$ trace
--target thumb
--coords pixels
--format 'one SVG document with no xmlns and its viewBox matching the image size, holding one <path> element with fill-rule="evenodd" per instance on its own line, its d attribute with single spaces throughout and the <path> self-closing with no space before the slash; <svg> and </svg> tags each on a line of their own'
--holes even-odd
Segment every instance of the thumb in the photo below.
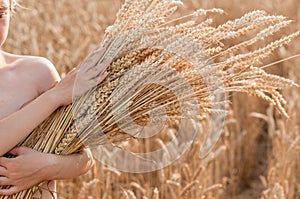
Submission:
<svg viewBox="0 0 300 199">
<path fill-rule="evenodd" d="M 18 188 L 16 186 L 12 186 L 8 189 L 1 189 L 0 192 L 0 196 L 9 196 L 19 192 Z"/>
</svg>

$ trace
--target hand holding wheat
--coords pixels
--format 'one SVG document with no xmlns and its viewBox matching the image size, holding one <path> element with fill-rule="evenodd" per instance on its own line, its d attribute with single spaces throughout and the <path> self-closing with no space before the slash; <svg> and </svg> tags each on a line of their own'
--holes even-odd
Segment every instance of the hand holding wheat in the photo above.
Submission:
<svg viewBox="0 0 300 199">
<path fill-rule="evenodd" d="M 112 58 L 108 58 L 105 60 L 103 60 L 103 56 L 105 53 L 105 48 L 101 47 L 100 48 L 96 50 L 89 56 L 79 65 L 78 70 L 76 74 L 76 79 L 74 84 L 73 95 L 73 100 L 77 99 L 84 94 L 89 90 L 93 88 L 105 79 L 105 78 L 108 74 L 106 70 L 107 67 L 111 64 L 112 60 Z"/>
<path fill-rule="evenodd" d="M 181 2 L 173 0 L 155 0 L 151 1 L 135 0 L 127 0 L 117 15 L 114 25 L 108 28 L 102 44 L 107 50 L 104 54 L 99 53 L 100 57 L 99 61 L 106 60 L 99 70 L 91 70 L 87 69 L 80 71 L 102 81 L 101 73 L 106 66 L 110 62 L 109 57 L 114 57 L 113 62 L 107 67 L 108 75 L 105 80 L 71 105 L 58 110 L 37 128 L 20 144 L 43 152 L 61 154 L 68 154 L 76 152 L 86 146 L 95 147 L 106 142 L 117 144 L 129 138 L 142 138 L 144 134 L 143 129 L 150 124 L 174 122 L 179 123 L 185 118 L 200 123 L 207 118 L 213 118 L 211 132 L 207 132 L 206 138 L 203 142 L 201 154 L 207 154 L 220 135 L 220 126 L 216 126 L 213 122 L 221 120 L 226 112 L 224 105 L 228 101 L 223 97 L 230 92 L 243 92 L 260 97 L 273 104 L 283 115 L 287 115 L 284 108 L 285 101 L 278 90 L 286 86 L 296 85 L 294 82 L 274 75 L 267 74 L 258 64 L 260 60 L 270 55 L 276 49 L 298 36 L 298 32 L 283 37 L 259 49 L 244 53 L 241 49 L 246 48 L 273 34 L 292 22 L 284 17 L 269 15 L 263 11 L 253 11 L 236 20 L 227 22 L 217 27 L 212 26 L 212 19 L 197 23 L 188 17 L 212 14 L 222 14 L 223 10 L 217 9 L 205 10 L 201 9 L 187 16 L 167 22 L 168 17 L 176 11 Z M 240 37 L 250 32 L 254 32 L 255 36 L 249 40 L 229 47 L 224 44 L 228 40 Z M 30 190 L 17 194 L 22 198 L 30 198 L 31 194 L 36 191 L 37 186 Z M 174 26 L 171 22 L 180 21 L 185 19 L 189 19 Z M 82 93 L 81 84 L 74 86 Z M 75 92 L 75 99 L 79 95 Z M 179 143 L 176 147 L 181 147 Z"/>
<path fill-rule="evenodd" d="M 102 58 L 105 52 L 105 48 L 101 48 L 96 50 L 89 56 L 88 56 L 86 60 L 80 64 L 78 68 L 75 68 L 68 73 L 59 83 L 50 90 L 53 96 L 53 100 L 59 100 L 56 102 L 60 105 L 65 106 L 69 104 L 73 101 L 77 99 L 81 96 L 104 80 L 108 73 L 107 73 L 106 69 L 110 64 L 113 59 L 109 58 L 101 62 L 101 58 Z"/>
</svg>

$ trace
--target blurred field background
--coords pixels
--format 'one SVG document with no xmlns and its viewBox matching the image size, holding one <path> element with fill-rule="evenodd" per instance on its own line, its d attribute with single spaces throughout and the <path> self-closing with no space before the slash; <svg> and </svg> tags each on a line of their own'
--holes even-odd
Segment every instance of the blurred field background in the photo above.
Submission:
<svg viewBox="0 0 300 199">
<path fill-rule="evenodd" d="M 232 198 L 245 199 L 259 198 L 270 199 L 281 198 L 295 199 L 300 198 L 300 101 L 300 89 L 295 87 L 283 90 L 288 103 L 287 108 L 290 115 L 290 119 L 285 119 L 266 103 L 259 99 L 241 94 L 234 94 L 230 96 L 233 102 L 230 106 L 232 113 L 227 120 L 224 132 L 217 145 L 209 156 L 204 159 L 198 157 L 199 144 L 196 140 L 188 153 L 172 165 L 160 171 L 143 174 L 131 174 L 121 173 L 98 163 L 88 174 L 77 179 L 58 182 L 58 194 L 60 199 L 89 198 L 117 199 L 121 198 L 128 199 L 140 198 L 147 199 L 170 199 L 184 198 L 188 199 L 211 198 Z M 10 33 L 4 49 L 13 53 L 43 56 L 51 60 L 62 75 L 80 63 L 87 54 L 96 47 L 102 39 L 105 28 L 113 23 L 115 16 L 123 1 L 119 0 L 57 0 L 45 1 L 27 0 L 19 2 L 24 8 L 17 10 L 12 19 Z M 189 13 L 199 8 L 211 8 L 216 7 L 224 9 L 227 15 L 215 18 L 217 24 L 227 19 L 232 19 L 252 10 L 262 9 L 272 14 L 284 15 L 296 21 L 290 28 L 279 33 L 283 35 L 300 28 L 300 2 L 296 0 L 268 0 L 264 1 L 254 0 L 231 0 L 227 1 L 213 0 L 184 0 L 185 6 L 179 9 L 180 14 Z M 273 66 L 267 69 L 270 73 L 278 74 L 300 83 L 300 57 Z M 269 59 L 265 60 L 268 64 L 296 54 L 300 52 L 300 39 L 297 39 L 287 46 L 282 47 Z"/>
</svg>

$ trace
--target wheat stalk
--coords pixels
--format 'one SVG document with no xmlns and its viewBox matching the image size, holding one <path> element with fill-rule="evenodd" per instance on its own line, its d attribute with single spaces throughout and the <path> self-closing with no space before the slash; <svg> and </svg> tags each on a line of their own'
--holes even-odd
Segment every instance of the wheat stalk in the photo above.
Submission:
<svg viewBox="0 0 300 199">
<path fill-rule="evenodd" d="M 173 0 L 126 0 L 118 14 L 114 25 L 108 28 L 101 46 L 106 47 L 107 51 L 99 61 L 99 63 L 108 57 L 114 57 L 114 62 L 107 68 L 109 75 L 105 81 L 77 100 L 70 106 L 62 107 L 55 112 L 26 138 L 20 144 L 43 152 L 61 154 L 70 154 L 78 151 L 87 146 L 93 147 L 108 141 L 114 143 L 136 136 L 128 134 L 123 130 L 145 125 L 150 122 L 159 122 L 164 114 L 159 112 L 161 108 L 165 109 L 169 120 L 178 121 L 184 117 L 201 122 L 197 118 L 212 114 L 221 114 L 226 110 L 215 108 L 227 103 L 226 98 L 219 101 L 212 100 L 213 92 L 224 86 L 225 93 L 236 92 L 243 92 L 260 97 L 273 104 L 282 114 L 287 116 L 284 106 L 285 101 L 278 90 L 285 86 L 292 86 L 296 84 L 291 81 L 274 75 L 269 75 L 256 65 L 262 59 L 270 55 L 276 49 L 292 41 L 300 32 L 296 32 L 281 38 L 261 48 L 245 53 L 239 52 L 244 48 L 252 45 L 258 41 L 273 34 L 292 22 L 281 16 L 269 16 L 263 11 L 253 11 L 236 20 L 227 22 L 217 27 L 212 27 L 210 19 L 197 23 L 192 20 L 171 26 L 172 22 L 187 19 L 196 16 L 209 14 L 223 14 L 222 10 L 218 9 L 206 10 L 201 9 L 189 15 L 173 20 L 167 21 L 168 17 L 172 15 L 181 2 Z M 242 36 L 259 28 L 263 28 L 252 39 L 226 48 L 224 44 L 226 40 Z M 37 190 L 37 186 L 29 190 L 17 194 L 16 197 L 29 198 Z M 198 182 L 194 180 L 181 191 L 180 195 L 184 195 Z M 204 190 L 203 194 L 223 186 L 218 185 Z M 123 120 L 130 116 L 132 118 L 131 122 Z M 151 113 L 156 111 L 155 117 L 150 118 Z M 202 114 L 200 115 L 189 114 L 194 111 Z M 152 108 L 154 103 L 158 103 L 160 106 Z M 135 197 L 133 193 L 126 191 L 131 197 Z M 182 103 L 185 109 L 180 110 Z M 199 166 L 199 174 L 203 168 Z"/>
</svg>

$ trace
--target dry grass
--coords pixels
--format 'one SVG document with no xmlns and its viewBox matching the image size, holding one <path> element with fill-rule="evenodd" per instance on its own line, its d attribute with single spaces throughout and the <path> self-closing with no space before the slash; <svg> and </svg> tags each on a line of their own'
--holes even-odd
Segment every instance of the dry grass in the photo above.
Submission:
<svg viewBox="0 0 300 199">
<path fill-rule="evenodd" d="M 283 91 L 288 103 L 289 120 L 285 119 L 273 110 L 271 106 L 254 97 L 250 98 L 242 94 L 235 94 L 231 96 L 233 102 L 230 108 L 233 113 L 227 121 L 224 133 L 213 153 L 205 159 L 198 158 L 198 149 L 200 144 L 196 141 L 188 153 L 173 165 L 157 172 L 142 174 L 132 174 L 120 173 L 99 164 L 88 174 L 75 180 L 59 182 L 59 198 L 133 198 L 256 198 L 260 197 L 269 199 L 274 198 L 295 198 L 300 196 L 299 155 L 299 124 L 300 104 L 297 100 L 300 96 L 298 87 Z M 83 1 L 79 0 L 68 0 L 38 1 L 28 0 L 21 3 L 29 10 L 20 10 L 14 17 L 9 38 L 5 48 L 13 53 L 40 55 L 51 59 L 60 72 L 64 73 L 77 64 L 96 46 L 103 36 L 104 29 L 114 21 L 115 15 L 122 1 L 96 0 Z M 225 10 L 228 18 L 236 18 L 249 11 L 256 9 L 263 9 L 271 13 L 284 15 L 296 21 L 292 28 L 300 30 L 300 4 L 297 0 L 281 1 L 268 0 L 263 3 L 257 0 L 246 1 L 232 0 L 229 4 L 224 2 L 203 0 L 204 1 L 186 1 L 186 7 L 181 9 L 182 14 L 197 8 L 208 8 L 219 7 Z M 277 74 L 283 75 L 299 82 L 300 78 L 299 59 L 294 59 L 271 67 L 268 71 Z M 291 45 L 282 47 L 271 59 L 267 59 L 266 62 L 275 61 L 300 52 L 299 39 Z M 144 150 L 139 144 L 135 151 Z M 274 38 L 279 37 L 275 33 Z"/>
</svg>

